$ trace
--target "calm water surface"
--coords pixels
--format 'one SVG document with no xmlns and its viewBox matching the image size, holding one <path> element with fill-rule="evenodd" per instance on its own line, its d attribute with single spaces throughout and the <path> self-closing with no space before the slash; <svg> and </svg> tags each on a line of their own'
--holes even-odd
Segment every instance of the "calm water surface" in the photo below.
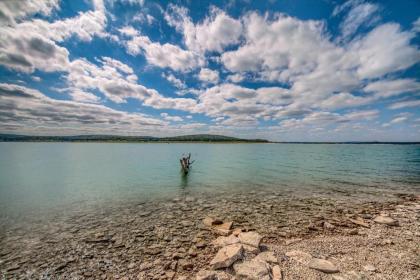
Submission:
<svg viewBox="0 0 420 280">
<path fill-rule="evenodd" d="M 0 210 L 2 216 L 61 207 L 79 207 L 85 205 L 132 199 L 150 199 L 163 196 L 171 196 L 184 192 L 205 192 L 210 194 L 217 191 L 258 190 L 258 188 L 290 189 L 308 192 L 319 190 L 365 190 L 378 188 L 385 189 L 395 188 L 420 191 L 420 145 L 369 145 L 277 144 L 185 144 L 55 143 L 0 143 Z M 183 152 L 192 152 L 192 158 L 196 160 L 190 173 L 186 178 L 180 174 L 179 158 Z"/>
</svg>

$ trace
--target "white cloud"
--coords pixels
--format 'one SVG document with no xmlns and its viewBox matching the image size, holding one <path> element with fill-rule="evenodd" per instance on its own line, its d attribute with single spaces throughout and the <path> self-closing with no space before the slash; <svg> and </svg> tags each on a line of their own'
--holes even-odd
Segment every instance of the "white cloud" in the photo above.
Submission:
<svg viewBox="0 0 420 280">
<path fill-rule="evenodd" d="M 45 20 L 37 19 L 29 20 L 19 23 L 11 25 L 2 25 L 0 28 L 1 37 L 0 38 L 0 64 L 17 71 L 30 73 L 37 69 L 49 72 L 60 71 L 64 71 L 68 68 L 69 62 L 67 49 L 56 44 L 74 35 L 85 41 L 90 41 L 94 35 L 105 36 L 104 29 L 106 22 L 106 18 L 102 1 L 94 1 L 96 11 L 89 11 L 81 13 L 76 17 L 49 22 Z M 52 1 L 46 1 L 44 6 L 36 1 L 22 1 L 22 3 L 27 2 L 31 11 L 49 13 L 52 8 L 56 6 Z M 38 5 L 42 9 L 36 11 L 30 7 Z M 6 5 L 14 6 L 13 4 L 2 4 Z"/>
<path fill-rule="evenodd" d="M 202 68 L 199 73 L 198 76 L 198 78 L 202 81 L 206 83 L 211 83 L 215 84 L 218 83 L 219 79 L 219 73 L 217 70 L 213 70 L 206 68 Z"/>
<path fill-rule="evenodd" d="M 407 101 L 402 101 L 394 103 L 393 104 L 389 106 L 389 108 L 394 110 L 399 109 L 413 107 L 420 107 L 420 100 L 409 100 Z"/>
<path fill-rule="evenodd" d="M 413 22 L 413 27 L 412 29 L 413 31 L 418 33 L 419 31 L 420 33 L 420 17 L 418 17 L 416 21 Z"/>
<path fill-rule="evenodd" d="M 167 74 L 163 73 L 162 76 L 163 77 L 167 80 L 177 88 L 179 89 L 183 89 L 187 88 L 186 84 L 181 80 L 177 78 L 171 73 Z"/>
<path fill-rule="evenodd" d="M 374 15 L 379 11 L 379 5 L 370 3 L 366 3 L 362 1 L 348 1 L 340 6 L 336 7 L 333 14 L 335 15 L 349 9 L 349 11 L 340 25 L 341 33 L 341 39 L 346 40 L 350 39 L 357 31 L 361 26 L 370 26 L 377 22 L 380 19 L 378 15 Z"/>
<path fill-rule="evenodd" d="M 190 51 L 182 49 L 175 45 L 167 43 L 161 44 L 157 42 L 153 42 L 146 36 L 139 36 L 141 35 L 132 37 L 129 41 L 125 41 L 125 45 L 129 54 L 133 55 L 144 54 L 148 62 L 153 65 L 163 68 L 170 68 L 176 71 L 180 71 L 185 72 L 190 71 L 200 66 L 204 65 L 204 61 L 202 57 Z"/>
<path fill-rule="evenodd" d="M 242 74 L 238 73 L 230 75 L 227 77 L 227 81 L 233 82 L 234 83 L 238 83 L 242 82 L 245 78 L 246 77 Z"/>
<path fill-rule="evenodd" d="M 57 10 L 59 7 L 59 0 L 44 0 L 40 1 L 36 0 L 24 0 L 10 1 L 6 0 L 0 2 L 0 23 L 5 24 L 9 24 L 13 25 L 18 21 L 23 19 L 33 14 L 38 13 L 46 16 L 50 15 L 53 10 Z"/>
<path fill-rule="evenodd" d="M 364 89 L 365 92 L 373 92 L 377 98 L 386 98 L 404 93 L 408 93 L 412 92 L 417 95 L 420 94 L 420 83 L 413 79 L 397 79 L 395 80 L 381 80 L 368 84 Z"/>
<path fill-rule="evenodd" d="M 58 100 L 47 97 L 40 92 L 36 90 L 21 86 L 4 83 L 0 85 L 0 102 L 3 106 L 0 107 L 0 131 L 9 131 L 17 129 L 21 132 L 38 133 L 45 131 L 49 133 L 59 132 L 60 134 L 67 130 L 78 131 L 96 131 L 102 133 L 108 131 L 115 133 L 126 130 L 137 133 L 167 125 L 164 121 L 141 114 L 124 112 L 111 109 L 102 105 L 81 103 L 73 101 Z"/>
<path fill-rule="evenodd" d="M 359 40 L 352 43 L 350 49 L 357 54 L 357 58 L 360 62 L 357 72 L 361 79 L 382 77 L 386 74 L 395 72 L 401 70 L 406 69 L 420 61 L 420 52 L 417 47 L 410 45 L 410 41 L 414 38 L 414 34 L 407 31 L 401 31 L 400 26 L 394 23 L 388 23 L 379 26 L 373 30 L 364 37 Z"/>
<path fill-rule="evenodd" d="M 138 29 L 137 31 L 134 27 L 130 26 L 125 26 L 117 30 L 120 32 L 120 33 L 126 36 L 130 37 L 134 37 L 138 35 L 139 35 Z"/>
<path fill-rule="evenodd" d="M 242 33 L 242 25 L 240 21 L 233 18 L 228 15 L 223 11 L 215 7 L 210 8 L 210 16 L 205 18 L 203 22 L 194 24 L 188 14 L 188 9 L 174 5 L 169 5 L 169 10 L 165 14 L 165 18 L 170 25 L 174 27 L 183 34 L 185 43 L 188 49 L 199 52 L 213 51 L 222 52 L 225 47 L 239 43 L 239 39 Z"/>
<path fill-rule="evenodd" d="M 165 120 L 175 122 L 179 122 L 183 121 L 183 118 L 179 116 L 171 116 L 167 113 L 161 113 L 160 116 Z"/>
</svg>

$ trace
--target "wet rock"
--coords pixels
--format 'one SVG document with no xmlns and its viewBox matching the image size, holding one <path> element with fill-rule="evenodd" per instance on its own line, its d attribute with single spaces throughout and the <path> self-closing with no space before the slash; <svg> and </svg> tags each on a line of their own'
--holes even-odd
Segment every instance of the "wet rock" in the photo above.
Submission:
<svg viewBox="0 0 420 280">
<path fill-rule="evenodd" d="M 382 215 L 375 217 L 375 219 L 373 221 L 380 224 L 384 224 L 390 226 L 398 226 L 398 221 L 388 216 L 380 216 Z"/>
<path fill-rule="evenodd" d="M 315 269 L 321 271 L 325 273 L 335 273 L 339 272 L 338 268 L 331 262 L 323 259 L 313 258 L 308 264 L 310 268 Z"/>
<path fill-rule="evenodd" d="M 196 280 L 228 280 L 231 278 L 230 275 L 225 272 L 217 271 L 201 270 L 203 271 L 198 272 L 196 276 Z"/>
<path fill-rule="evenodd" d="M 210 263 L 210 265 L 214 268 L 212 269 L 217 269 L 229 267 L 236 261 L 240 259 L 242 259 L 243 253 L 243 246 L 240 244 L 232 244 L 234 245 L 229 245 L 222 248 L 218 251 L 216 255 Z"/>
<path fill-rule="evenodd" d="M 242 232 L 238 235 L 239 239 L 242 244 L 250 245 L 250 246 L 258 248 L 260 244 L 262 237 L 261 235 L 256 232 L 250 231 L 252 232 Z"/>
<path fill-rule="evenodd" d="M 291 259 L 305 265 L 308 265 L 312 258 L 311 254 L 309 254 L 309 253 L 297 250 L 293 250 L 285 253 L 286 256 Z"/>
<path fill-rule="evenodd" d="M 253 260 L 235 264 L 233 267 L 237 277 L 240 279 L 255 280 L 270 280 L 270 274 L 269 265 L 265 262 L 259 260 L 253 259 Z"/>
</svg>

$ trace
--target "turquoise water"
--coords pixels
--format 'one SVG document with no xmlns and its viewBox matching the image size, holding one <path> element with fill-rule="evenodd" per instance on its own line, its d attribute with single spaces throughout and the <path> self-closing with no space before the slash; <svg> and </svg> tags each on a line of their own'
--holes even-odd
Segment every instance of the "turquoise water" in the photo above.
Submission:
<svg viewBox="0 0 420 280">
<path fill-rule="evenodd" d="M 389 189 L 396 188 L 418 191 L 420 187 L 420 145 L 369 145 L 277 144 L 177 144 L 83 143 L 0 143 L 0 209 L 3 215 L 20 212 L 41 210 L 50 208 L 85 205 L 115 201 L 150 199 L 161 196 L 171 196 L 187 192 L 202 192 L 210 194 L 219 190 L 230 191 L 269 188 L 280 190 L 300 190 L 307 192 L 318 190 L 356 190 L 375 188 Z M 192 152 L 192 158 L 196 160 L 189 175 L 185 177 L 180 174 L 179 156 L 186 152 Z"/>
</svg>

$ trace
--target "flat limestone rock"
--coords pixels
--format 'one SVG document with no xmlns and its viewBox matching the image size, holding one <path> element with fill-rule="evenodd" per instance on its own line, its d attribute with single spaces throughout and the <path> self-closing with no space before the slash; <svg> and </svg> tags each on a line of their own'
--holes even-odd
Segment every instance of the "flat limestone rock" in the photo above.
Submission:
<svg viewBox="0 0 420 280">
<path fill-rule="evenodd" d="M 353 223 L 359 225 L 366 228 L 370 228 L 369 224 L 366 223 L 362 218 L 358 217 L 355 219 L 348 219 Z"/>
<path fill-rule="evenodd" d="M 270 274 L 269 265 L 265 262 L 258 260 L 253 259 L 253 260 L 235 264 L 234 267 L 235 272 L 238 279 L 255 280 L 270 280 Z"/>
<path fill-rule="evenodd" d="M 255 257 L 254 259 L 255 259 L 269 263 L 274 263 L 272 264 L 278 263 L 278 260 L 274 253 L 270 251 L 264 251 L 266 252 L 262 252 Z"/>
<path fill-rule="evenodd" d="M 377 216 L 373 221 L 380 224 L 384 224 L 390 226 L 397 226 L 399 222 L 390 217 L 386 216 Z"/>
<path fill-rule="evenodd" d="M 240 259 L 242 259 L 243 253 L 243 246 L 240 244 L 233 244 L 224 247 L 220 249 L 216 255 L 210 263 L 213 269 L 217 269 L 229 267 L 236 261 Z"/>
<path fill-rule="evenodd" d="M 281 280 L 282 278 L 281 270 L 279 265 L 274 265 L 276 266 L 272 267 L 272 280 Z"/>
<path fill-rule="evenodd" d="M 291 259 L 304 265 L 308 265 L 312 258 L 311 254 L 298 250 L 293 250 L 285 253 L 285 255 Z"/>
<path fill-rule="evenodd" d="M 241 232 L 238 236 L 240 240 L 241 243 L 252 246 L 258 248 L 260 244 L 262 237 L 261 235 L 256 232 L 252 232 Z"/>
<path fill-rule="evenodd" d="M 231 279 L 230 275 L 225 272 L 221 271 L 217 271 L 201 270 L 203 271 L 199 271 L 196 276 L 196 280 L 229 280 Z"/>
<path fill-rule="evenodd" d="M 233 235 L 226 236 L 228 237 L 222 236 L 218 237 L 217 239 L 212 242 L 212 245 L 216 247 L 223 247 L 229 245 L 236 244 L 240 242 L 239 238 L 232 234 Z"/>
<path fill-rule="evenodd" d="M 332 262 L 322 259 L 313 258 L 308 264 L 310 268 L 315 269 L 321 271 L 325 273 L 336 273 L 340 271 L 338 269 Z"/>
<path fill-rule="evenodd" d="M 258 247 L 254 247 L 249 245 L 243 244 L 244 251 L 252 254 L 257 254 L 261 251 L 260 250 Z"/>
<path fill-rule="evenodd" d="M 211 227 L 212 231 L 218 234 L 225 236 L 227 236 L 231 234 L 231 230 L 233 223 L 233 222 L 229 221 L 231 222 L 222 222 L 224 223 L 214 225 Z"/>
</svg>

